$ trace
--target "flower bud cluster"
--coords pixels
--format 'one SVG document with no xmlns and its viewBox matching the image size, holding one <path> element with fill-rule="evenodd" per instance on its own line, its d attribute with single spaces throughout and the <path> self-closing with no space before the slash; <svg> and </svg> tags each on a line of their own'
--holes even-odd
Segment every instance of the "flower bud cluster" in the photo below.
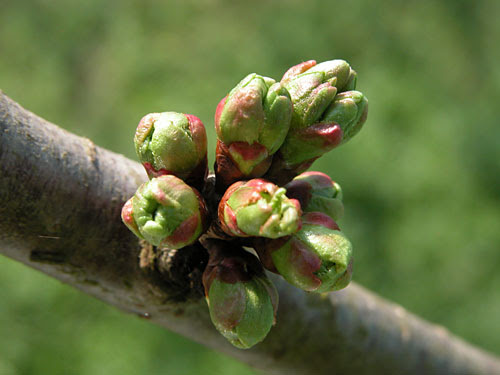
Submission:
<svg viewBox="0 0 500 375">
<path fill-rule="evenodd" d="M 218 141 L 215 170 L 218 178 L 219 191 L 238 180 L 262 177 L 280 184 L 288 183 L 295 176 L 308 169 L 317 158 L 353 137 L 361 128 L 367 117 L 368 101 L 362 93 L 354 90 L 356 86 L 357 74 L 345 60 L 333 60 L 317 64 L 313 59 L 292 67 L 285 73 L 280 82 L 255 74 L 251 74 L 244 78 L 218 105 L 215 118 Z"/>
<path fill-rule="evenodd" d="M 361 92 L 355 91 L 356 73 L 345 60 L 333 60 L 318 64 L 311 60 L 290 68 L 279 82 L 254 73 L 247 76 L 219 102 L 215 115 L 215 128 L 217 135 L 215 178 L 207 179 L 207 140 L 204 125 L 196 116 L 173 112 L 153 113 L 144 116 L 139 123 L 134 140 L 136 152 L 149 178 L 123 206 L 122 221 L 137 237 L 165 250 L 182 249 L 196 242 L 208 251 L 208 261 L 202 279 L 211 319 L 216 329 L 237 348 L 249 348 L 263 340 L 276 320 L 278 293 L 263 268 L 280 275 L 289 283 L 308 292 L 324 293 L 342 289 L 350 283 L 352 272 L 352 245 L 336 223 L 344 214 L 341 187 L 323 172 L 304 172 L 320 156 L 352 138 L 361 128 L 367 117 L 367 100 Z M 258 257 L 247 251 L 252 246 Z"/>
</svg>

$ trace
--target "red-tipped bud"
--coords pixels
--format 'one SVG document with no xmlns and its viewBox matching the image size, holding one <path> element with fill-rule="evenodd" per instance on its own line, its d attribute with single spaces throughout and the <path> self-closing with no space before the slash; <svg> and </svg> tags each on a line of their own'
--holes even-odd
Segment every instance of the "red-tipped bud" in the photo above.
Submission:
<svg viewBox="0 0 500 375">
<path fill-rule="evenodd" d="M 178 178 L 172 175 L 163 175 L 147 182 L 140 186 L 136 193 L 124 206 L 122 212 L 122 218 L 127 227 L 139 237 L 146 240 L 156 246 L 162 246 L 174 249 L 181 248 L 195 242 L 206 228 L 207 208 L 204 200 L 198 192 Z"/>
<path fill-rule="evenodd" d="M 292 110 L 292 106 L 288 92 L 282 85 L 269 78 L 258 75 L 254 73 L 247 76 L 220 102 L 216 110 L 215 123 L 218 139 L 225 147 L 218 147 L 216 173 L 223 180 L 231 183 L 240 178 L 259 177 L 268 169 L 263 167 L 267 159 L 265 166 L 269 166 L 270 158 L 279 148 L 283 142 L 289 129 Z M 229 162 L 235 166 L 230 168 L 238 171 L 225 171 Z"/>
<path fill-rule="evenodd" d="M 286 241 L 283 239 L 254 242 L 259 254 L 264 254 L 272 260 L 272 264 L 277 272 L 283 276 L 289 283 L 304 290 L 321 293 L 342 289 L 350 282 L 352 271 L 352 246 L 350 242 L 340 231 L 336 223 L 327 215 L 317 212 L 304 214 L 302 218 L 303 222 L 302 229 L 289 237 Z"/>
<path fill-rule="evenodd" d="M 342 201 L 342 191 L 340 185 L 335 182 L 327 175 L 324 173 L 313 171 L 303 173 L 296 177 L 284 187 L 287 189 L 287 196 L 296 199 L 300 202 L 303 212 L 321 212 L 326 214 L 336 221 L 340 219 L 343 215 L 344 209 Z"/>
<path fill-rule="evenodd" d="M 142 118 L 137 128 L 134 140 L 136 151 L 150 178 L 156 177 L 167 174 L 173 174 L 199 189 L 203 187 L 204 180 L 208 172 L 207 165 L 207 141 L 206 132 L 203 124 L 199 118 L 193 115 L 171 112 L 151 113 Z"/>
<path fill-rule="evenodd" d="M 246 182 L 237 182 L 230 186 L 219 203 L 218 214 L 222 229 L 229 235 L 242 237 L 253 236 L 272 238 L 282 237 L 296 232 L 300 227 L 300 205 L 297 200 L 286 198 L 286 190 L 262 179 L 254 179 Z"/>
<path fill-rule="evenodd" d="M 275 321 L 278 301 L 278 295 L 274 286 L 266 276 L 256 257 L 240 248 L 228 247 L 227 243 L 220 243 L 214 250 L 210 251 L 209 261 L 203 276 L 203 283 L 212 321 L 219 332 L 229 340 L 234 346 L 244 349 L 251 347 L 265 338 Z"/>
</svg>

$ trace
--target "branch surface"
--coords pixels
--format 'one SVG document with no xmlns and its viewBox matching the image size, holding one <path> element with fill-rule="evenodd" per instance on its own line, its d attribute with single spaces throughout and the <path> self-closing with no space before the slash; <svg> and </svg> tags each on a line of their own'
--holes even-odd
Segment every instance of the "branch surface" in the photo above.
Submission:
<svg viewBox="0 0 500 375">
<path fill-rule="evenodd" d="M 274 277 L 280 296 L 277 323 L 264 342 L 249 350 L 240 350 L 231 346 L 212 326 L 199 282 L 205 255 L 200 248 L 160 255 L 136 238 L 120 221 L 120 211 L 123 204 L 147 178 L 141 166 L 125 157 L 95 146 L 90 140 L 76 136 L 32 114 L 0 92 L 0 253 L 24 263 L 125 311 L 147 317 L 153 322 L 214 349 L 225 353 L 269 374 L 500 374 L 500 359 L 466 343 L 440 327 L 426 322 L 397 305 L 386 301 L 354 283 L 344 290 L 323 296 L 305 293 Z"/>
</svg>

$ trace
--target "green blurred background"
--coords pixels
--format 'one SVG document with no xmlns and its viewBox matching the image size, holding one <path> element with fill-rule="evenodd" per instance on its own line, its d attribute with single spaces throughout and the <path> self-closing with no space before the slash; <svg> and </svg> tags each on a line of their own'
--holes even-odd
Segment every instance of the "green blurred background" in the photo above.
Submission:
<svg viewBox="0 0 500 375">
<path fill-rule="evenodd" d="M 170 110 L 192 113 L 203 119 L 209 132 L 210 164 L 214 161 L 213 113 L 218 102 L 246 73 L 255 72 L 279 79 L 287 67 L 312 58 L 321 61 L 336 58 L 347 59 L 358 72 L 358 88 L 371 100 L 367 125 L 355 139 L 315 163 L 314 168 L 330 174 L 344 188 L 346 215 L 340 224 L 356 246 L 355 281 L 488 350 L 500 355 L 500 159 L 497 102 L 500 98 L 500 2 L 496 1 L 281 1 L 231 1 L 205 0 L 176 2 L 124 1 L 3 0 L 0 4 L 0 89 L 26 108 L 51 121 L 112 150 L 134 158 L 132 139 L 136 124 L 145 113 Z M 3 257 L 0 261 L 0 374 L 254 374 L 255 370 L 137 318 L 124 314 L 39 273 Z"/>
</svg>

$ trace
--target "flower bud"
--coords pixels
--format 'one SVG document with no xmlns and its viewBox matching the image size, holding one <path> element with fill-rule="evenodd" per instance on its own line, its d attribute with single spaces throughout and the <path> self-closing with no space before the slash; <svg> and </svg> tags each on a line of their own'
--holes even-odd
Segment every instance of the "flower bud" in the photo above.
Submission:
<svg viewBox="0 0 500 375">
<path fill-rule="evenodd" d="M 300 202 L 301 208 L 304 212 L 321 212 L 331 217 L 334 221 L 338 221 L 343 215 L 344 209 L 342 201 L 342 191 L 340 185 L 335 182 L 327 175 L 323 173 L 315 171 L 312 171 L 303 173 L 296 177 L 284 187 L 287 189 L 287 196 L 296 199 Z"/>
<path fill-rule="evenodd" d="M 352 78 L 355 74 L 348 63 L 343 60 L 335 60 L 324 62 L 317 65 L 315 61 L 311 60 L 289 69 L 283 77 L 281 83 L 289 90 L 293 105 L 293 111 L 291 129 L 298 129 L 307 127 L 316 123 L 321 122 L 322 116 L 325 111 L 333 101 L 337 93 L 341 91 Z"/>
<path fill-rule="evenodd" d="M 323 121 L 329 122 L 333 122 L 339 125 L 342 130 L 343 135 L 341 143 L 345 143 L 360 131 L 367 117 L 368 107 L 368 101 L 362 93 L 358 91 L 347 91 L 338 94 L 333 102 L 326 111 L 323 117 Z"/>
<path fill-rule="evenodd" d="M 334 291 L 346 287 L 351 280 L 352 270 L 352 246 L 350 242 L 340 231 L 336 223 L 327 215 L 317 212 L 305 213 L 302 218 L 303 222 L 302 229 L 288 238 L 255 242 L 259 254 L 266 253 L 272 260 L 274 267 L 283 278 L 293 285 L 304 290 L 318 293 Z"/>
<path fill-rule="evenodd" d="M 287 90 L 280 84 L 269 78 L 253 73 L 244 78 L 218 105 L 215 117 L 215 125 L 218 138 L 225 146 L 223 150 L 235 165 L 241 176 L 233 177 L 231 182 L 238 178 L 251 176 L 258 177 L 254 170 L 279 149 L 284 140 L 289 129 L 292 112 L 292 104 Z M 224 170 L 218 171 L 224 175 Z"/>
<path fill-rule="evenodd" d="M 272 160 L 272 156 L 269 156 L 255 166 L 249 175 L 244 175 L 232 158 L 227 145 L 217 139 L 216 150 L 216 161 L 215 165 L 216 183 L 217 192 L 223 193 L 226 189 L 229 186 L 237 180 L 254 178 L 262 176 L 268 170 Z M 251 157 L 252 153 L 251 152 L 247 155 Z"/>
<path fill-rule="evenodd" d="M 207 141 L 206 132 L 203 124 L 196 116 L 173 112 L 164 112 L 162 113 L 151 113 L 142 118 L 137 128 L 134 140 L 137 155 L 151 178 L 167 174 L 172 174 L 201 189 L 208 171 L 207 166 Z"/>
<path fill-rule="evenodd" d="M 360 93 L 356 91 L 345 91 L 354 89 L 356 84 L 356 73 L 345 60 L 332 60 L 318 64 L 312 60 L 290 68 L 282 78 L 281 83 L 289 91 L 293 105 L 293 113 L 289 132 L 279 151 L 275 157 L 265 177 L 279 183 L 285 183 L 298 174 L 306 170 L 312 163 L 317 158 L 351 138 L 361 127 L 366 118 L 367 112 L 366 98 Z"/>
<path fill-rule="evenodd" d="M 207 209 L 204 200 L 198 192 L 178 178 L 172 175 L 164 175 L 152 179 L 139 187 L 136 193 L 124 206 L 122 210 L 122 219 L 129 229 L 141 238 L 146 240 L 155 246 L 162 246 L 173 249 L 178 249 L 195 242 L 206 228 Z"/>
<path fill-rule="evenodd" d="M 218 214 L 222 230 L 230 235 L 243 237 L 254 236 L 273 238 L 286 236 L 296 232 L 300 227 L 300 219 L 301 211 L 299 201 L 285 197 L 286 189 L 280 188 L 274 184 L 261 179 L 253 179 L 249 181 L 239 181 L 229 187 L 219 203 Z"/>
<path fill-rule="evenodd" d="M 275 322 L 278 300 L 278 295 L 274 286 L 266 276 L 262 267 L 256 257 L 240 248 L 228 248 L 228 244 L 220 243 L 217 249 L 209 251 L 210 255 L 208 264 L 203 275 L 203 282 L 211 319 L 217 330 L 236 347 L 246 349 L 251 347 L 264 339 Z"/>
</svg>

